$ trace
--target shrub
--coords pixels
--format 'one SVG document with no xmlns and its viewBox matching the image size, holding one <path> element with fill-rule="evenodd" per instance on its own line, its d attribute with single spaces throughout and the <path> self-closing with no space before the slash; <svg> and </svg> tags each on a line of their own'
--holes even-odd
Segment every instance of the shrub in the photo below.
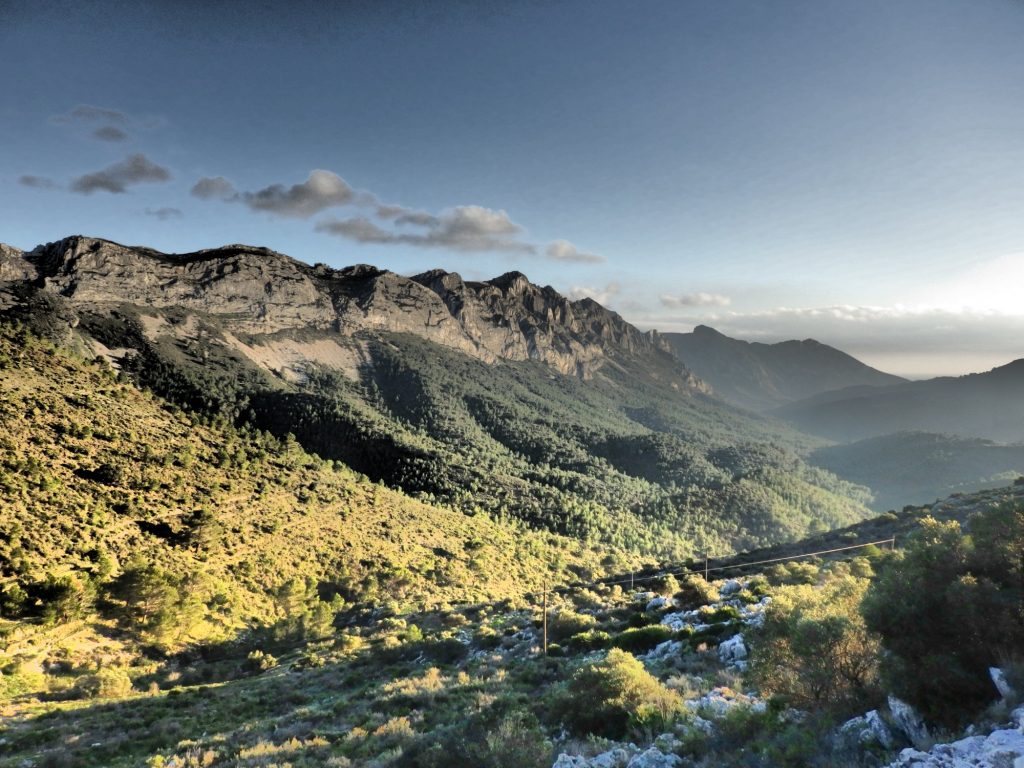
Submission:
<svg viewBox="0 0 1024 768">
<path fill-rule="evenodd" d="M 128 696 L 132 691 L 132 682 L 125 669 L 114 667 L 107 667 L 99 670 L 94 674 L 84 676 L 78 681 L 77 688 L 80 695 L 87 698 L 118 698 Z"/>
<path fill-rule="evenodd" d="M 780 588 L 766 611 L 764 627 L 752 637 L 751 675 L 763 692 L 783 697 L 789 703 L 800 708 L 821 711 L 824 707 L 839 716 L 865 711 L 880 696 L 877 686 L 878 639 L 869 633 L 859 612 L 860 602 L 869 582 L 851 577 L 835 578 L 818 589 L 805 585 Z"/>
<path fill-rule="evenodd" d="M 920 530 L 909 542 L 904 553 L 884 565 L 862 606 L 867 625 L 880 634 L 887 653 L 882 671 L 896 694 L 918 708 L 926 716 L 946 726 L 956 726 L 971 716 L 996 696 L 986 669 L 1019 656 L 1024 641 L 1024 541 L 1024 505 L 998 505 L 970 519 L 971 536 L 964 536 L 955 520 L 943 523 L 926 517 Z"/>
<path fill-rule="evenodd" d="M 680 587 L 674 597 L 684 609 L 694 609 L 698 607 L 718 600 L 719 596 L 717 588 L 702 577 L 697 575 L 689 575 L 680 583 Z"/>
<path fill-rule="evenodd" d="M 593 628 L 597 623 L 595 618 L 588 614 L 581 614 L 568 609 L 564 609 L 558 613 L 550 615 L 548 621 L 548 632 L 549 640 L 560 644 L 574 635 Z"/>
<path fill-rule="evenodd" d="M 244 668 L 248 671 L 257 673 L 269 670 L 276 666 L 278 661 L 274 656 L 261 650 L 254 650 L 248 654 L 244 663 Z"/>
<path fill-rule="evenodd" d="M 617 648 L 634 653 L 643 653 L 652 649 L 660 643 L 672 638 L 674 632 L 665 625 L 656 624 L 638 628 L 629 628 L 613 639 L 612 644 Z"/>
<path fill-rule="evenodd" d="M 569 645 L 574 651 L 585 652 L 607 648 L 612 642 L 612 637 L 608 632 L 597 630 L 590 630 L 572 636 L 569 640 Z"/>
<path fill-rule="evenodd" d="M 578 735 L 592 734 L 612 738 L 620 738 L 626 735 L 631 727 L 647 727 L 653 730 L 663 729 L 680 711 L 682 702 L 678 694 L 666 688 L 643 667 L 642 663 L 630 654 L 620 649 L 611 649 L 605 659 L 581 668 L 570 681 L 558 708 L 566 725 Z"/>
</svg>

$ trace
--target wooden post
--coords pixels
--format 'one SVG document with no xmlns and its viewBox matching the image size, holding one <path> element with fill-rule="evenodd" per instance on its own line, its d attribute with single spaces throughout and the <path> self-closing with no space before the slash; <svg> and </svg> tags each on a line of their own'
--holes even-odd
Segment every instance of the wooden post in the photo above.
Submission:
<svg viewBox="0 0 1024 768">
<path fill-rule="evenodd" d="M 709 557 L 706 552 L 705 558 L 705 562 L 704 577 L 706 582 L 708 581 L 709 573 Z"/>
<path fill-rule="evenodd" d="M 633 571 L 631 571 L 630 588 L 631 591 L 635 590 L 634 589 L 634 575 L 635 575 Z"/>
<path fill-rule="evenodd" d="M 548 654 L 548 620 L 547 597 L 547 579 L 545 578 L 543 586 L 543 599 L 542 603 L 543 609 L 543 654 L 546 658 Z"/>
</svg>

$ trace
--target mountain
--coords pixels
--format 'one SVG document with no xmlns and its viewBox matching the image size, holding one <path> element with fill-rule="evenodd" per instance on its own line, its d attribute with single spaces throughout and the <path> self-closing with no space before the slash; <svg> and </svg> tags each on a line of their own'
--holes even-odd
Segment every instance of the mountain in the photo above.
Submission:
<svg viewBox="0 0 1024 768">
<path fill-rule="evenodd" d="M 829 392 L 781 407 L 776 413 L 806 432 L 841 442 L 849 442 L 904 431 L 946 433 L 962 437 L 986 439 L 1006 443 L 1024 442 L 1024 358 L 986 372 L 957 377 L 943 377 L 882 387 L 867 386 Z"/>
<path fill-rule="evenodd" d="M 9 248 L 0 253 L 0 318 L 26 327 L 87 359 L 99 357 L 154 394 L 201 417 L 296 439 L 304 448 L 417 498 L 500 520 L 514 520 L 592 543 L 672 557 L 796 538 L 811 530 L 847 524 L 866 515 L 867 491 L 803 462 L 797 455 L 821 444 L 770 419 L 742 412 L 709 395 L 706 385 L 679 362 L 659 335 L 641 332 L 592 300 L 572 301 L 513 272 L 487 282 L 472 282 L 439 270 L 408 278 L 364 265 L 339 269 L 307 264 L 266 249 L 238 245 L 178 255 L 86 237 L 71 237 L 24 252 Z"/>
<path fill-rule="evenodd" d="M 943 498 L 955 493 L 967 493 L 1003 486 L 1024 474 L 1024 445 L 1004 445 L 988 440 L 918 432 L 903 432 L 844 444 L 824 447 L 816 450 L 808 457 L 810 462 L 853 482 L 869 486 L 876 494 L 871 506 L 877 510 L 895 509 L 932 499 Z"/>
<path fill-rule="evenodd" d="M 764 411 L 827 391 L 858 385 L 882 386 L 904 382 L 901 378 L 871 368 L 845 353 L 811 339 L 770 344 L 733 339 L 707 326 L 699 325 L 690 333 L 665 333 L 662 337 L 690 370 L 711 386 L 716 394 L 729 401 L 755 411 Z"/>
</svg>

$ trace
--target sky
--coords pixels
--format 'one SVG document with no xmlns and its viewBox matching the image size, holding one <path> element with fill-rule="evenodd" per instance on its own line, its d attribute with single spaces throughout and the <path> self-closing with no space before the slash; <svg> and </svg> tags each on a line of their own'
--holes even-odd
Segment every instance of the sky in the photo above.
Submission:
<svg viewBox="0 0 1024 768">
<path fill-rule="evenodd" d="M 477 280 L 517 270 L 574 298 L 590 295 L 644 329 L 685 332 L 702 323 L 748 341 L 818 338 L 887 371 L 917 377 L 985 370 L 1024 356 L 1024 4 L 1021 0 L 678 0 L 480 3 L 462 2 L 285 3 L 271 2 L 0 2 L 0 240 L 23 249 L 78 233 L 179 253 L 236 242 L 267 246 L 311 263 L 369 263 L 409 275 L 439 266 Z"/>
</svg>

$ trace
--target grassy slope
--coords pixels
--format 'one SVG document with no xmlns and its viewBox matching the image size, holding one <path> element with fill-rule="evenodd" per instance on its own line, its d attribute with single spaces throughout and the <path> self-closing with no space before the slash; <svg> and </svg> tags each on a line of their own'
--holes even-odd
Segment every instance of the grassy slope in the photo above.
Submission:
<svg viewBox="0 0 1024 768">
<path fill-rule="evenodd" d="M 100 552 L 122 565 L 136 555 L 176 572 L 202 572 L 211 594 L 224 593 L 231 610 L 216 613 L 226 631 L 252 619 L 270 619 L 275 611 L 266 591 L 296 576 L 337 583 L 352 598 L 440 601 L 508 597 L 536 587 L 544 578 L 595 567 L 598 557 L 584 546 L 556 536 L 545 536 L 414 500 L 370 482 L 350 470 L 305 453 L 299 446 L 252 433 L 202 425 L 153 397 L 119 381 L 99 365 L 83 363 L 45 343 L 0 326 L 0 567 L 4 581 L 61 572 L 95 570 Z M 198 542 L 186 538 L 194 511 L 206 508 L 213 513 L 214 531 Z"/>
</svg>

